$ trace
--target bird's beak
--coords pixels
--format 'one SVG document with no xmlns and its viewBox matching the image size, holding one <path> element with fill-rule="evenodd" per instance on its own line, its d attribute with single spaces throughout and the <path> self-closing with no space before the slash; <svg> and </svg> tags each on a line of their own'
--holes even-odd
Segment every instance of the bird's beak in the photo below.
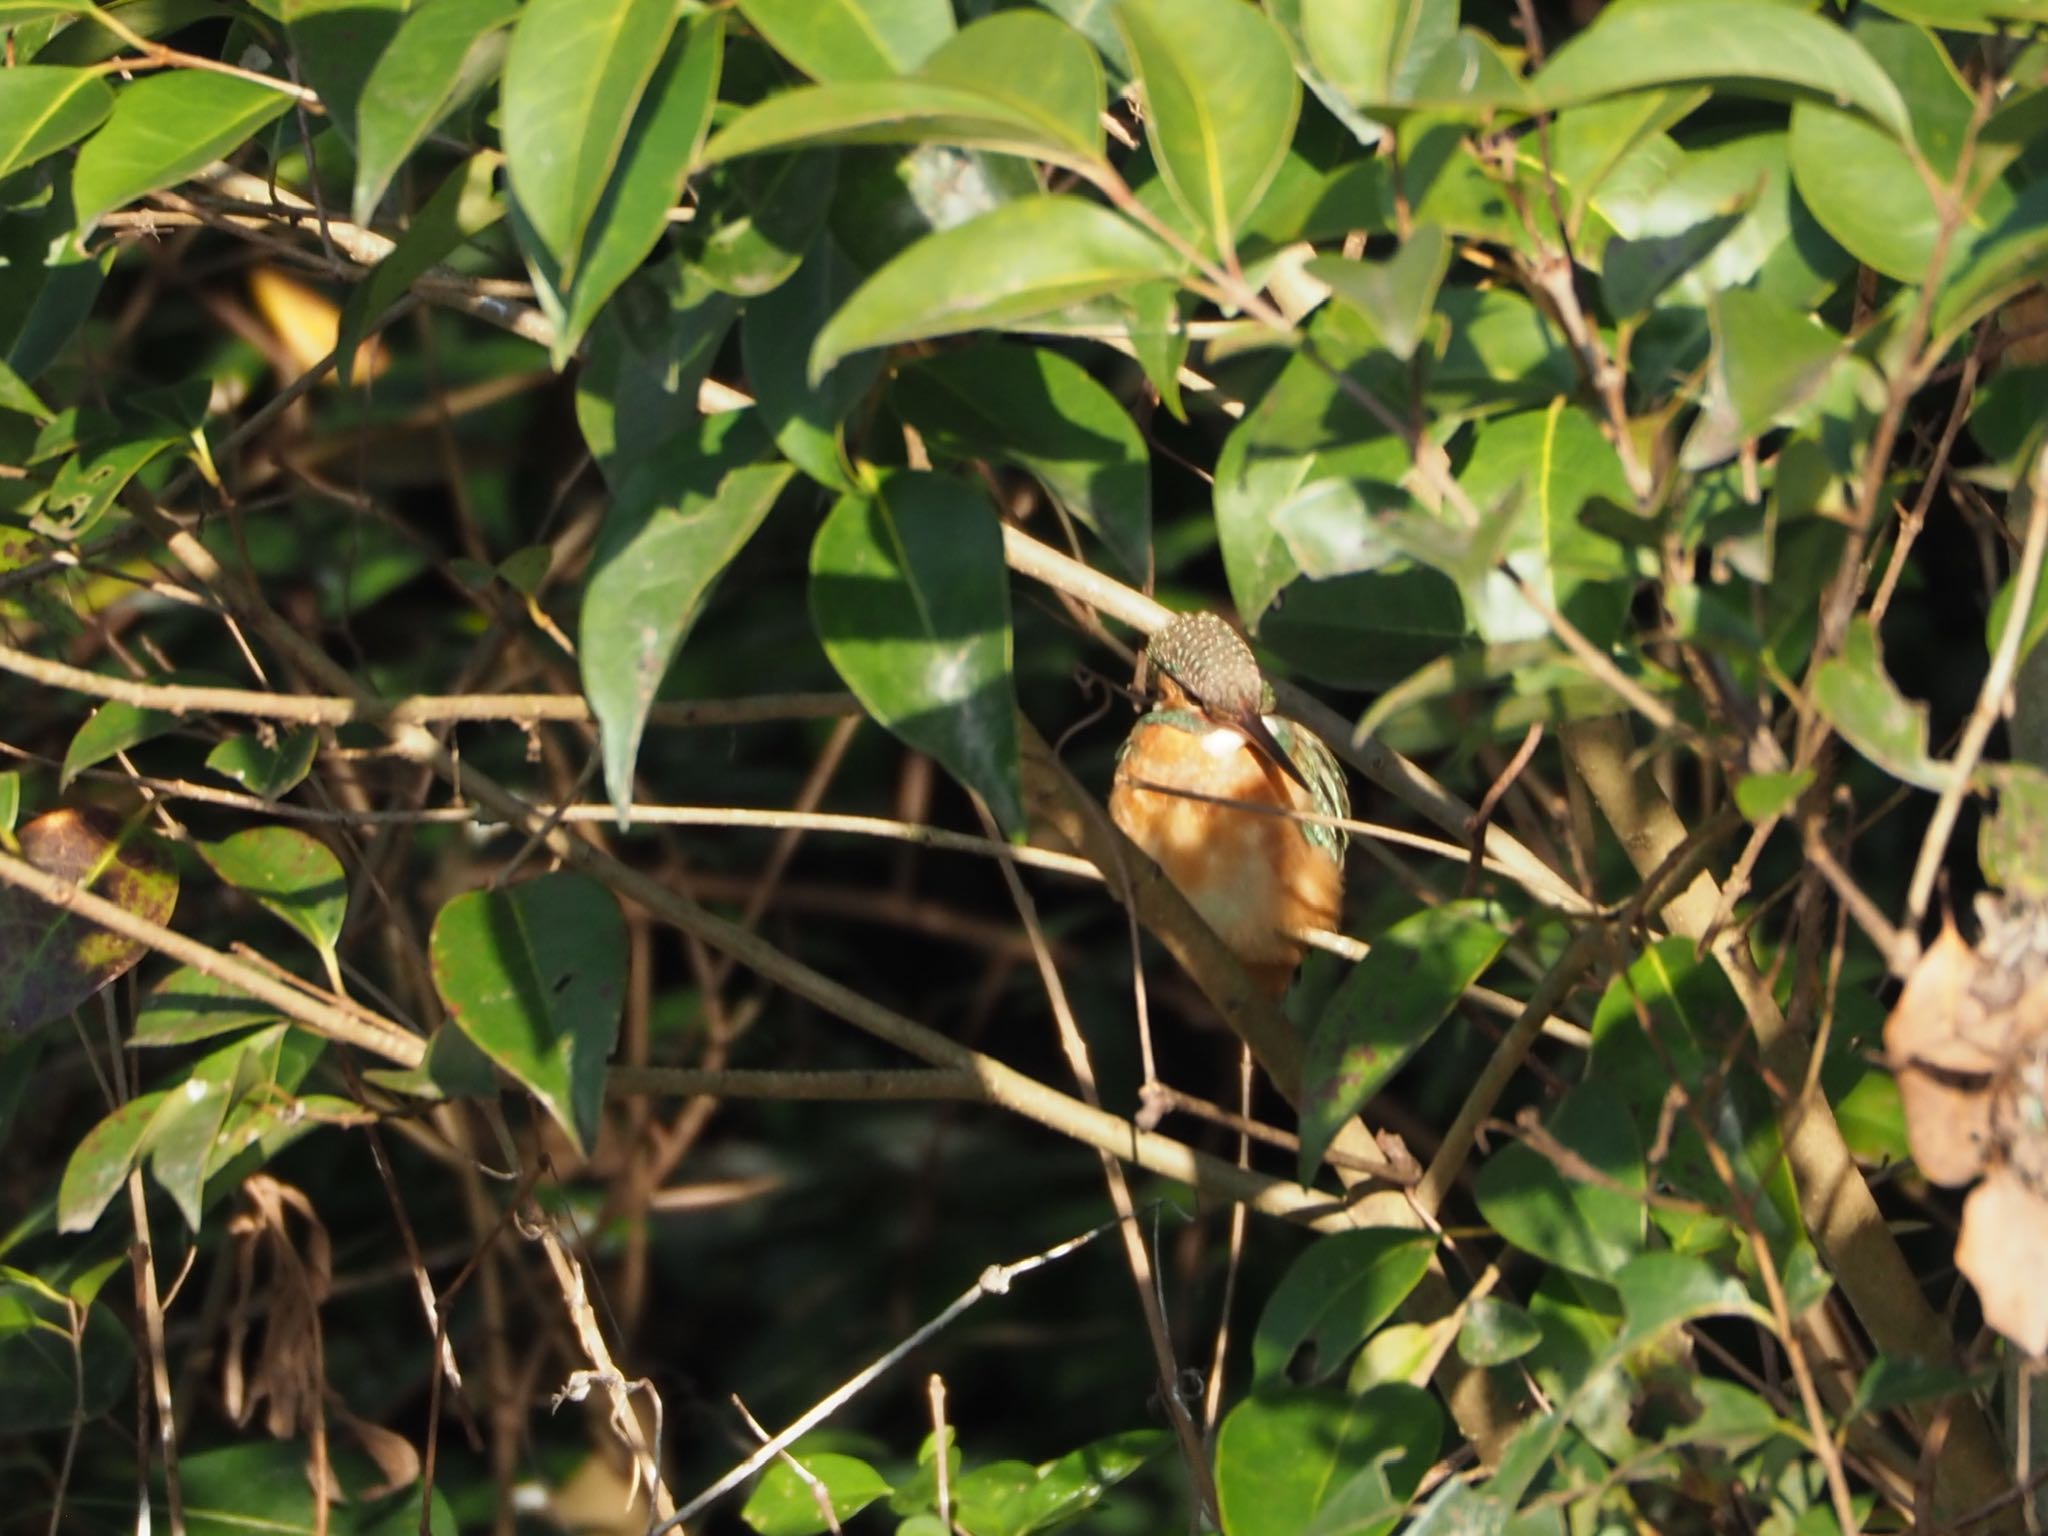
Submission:
<svg viewBox="0 0 2048 1536">
<path fill-rule="evenodd" d="M 1244 734 L 1255 749 L 1275 767 L 1292 779 L 1313 797 L 1314 791 L 1256 711 L 1246 711 L 1243 715 L 1229 719 L 1227 723 Z"/>
</svg>

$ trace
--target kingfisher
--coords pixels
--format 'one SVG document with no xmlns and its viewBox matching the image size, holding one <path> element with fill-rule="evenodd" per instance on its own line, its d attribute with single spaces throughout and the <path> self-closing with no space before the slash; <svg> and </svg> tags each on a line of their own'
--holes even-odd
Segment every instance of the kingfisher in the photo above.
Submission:
<svg viewBox="0 0 2048 1536">
<path fill-rule="evenodd" d="M 1274 712 L 1274 698 L 1247 643 L 1228 622 L 1210 611 L 1178 615 L 1150 639 L 1139 675 L 1149 678 L 1157 699 L 1120 748 L 1109 805 L 1113 821 L 1163 870 L 1269 996 L 1284 995 L 1305 951 L 1301 930 L 1335 928 L 1341 912 L 1346 832 L 1329 822 L 1300 820 L 1276 810 L 1347 819 L 1350 804 L 1344 774 L 1326 745 L 1308 728 Z"/>
</svg>

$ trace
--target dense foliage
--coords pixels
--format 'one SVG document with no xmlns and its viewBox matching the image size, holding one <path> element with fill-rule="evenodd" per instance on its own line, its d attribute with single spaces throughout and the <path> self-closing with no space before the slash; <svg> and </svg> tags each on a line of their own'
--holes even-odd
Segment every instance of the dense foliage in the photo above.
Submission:
<svg viewBox="0 0 2048 1536">
<path fill-rule="evenodd" d="M 2020 1530 L 2048 1451 L 2048 1106 L 2048 681 L 2041 273 L 2048 258 L 2048 0 L 995 0 L 0 0 L 0 1529 L 200 1532 L 706 1529 L 1302 1533 Z M 1102 815 L 1143 639 L 1184 609 L 1224 610 L 1254 639 L 1279 701 L 1347 763 L 1354 806 L 1346 916 L 1277 1005 Z"/>
</svg>

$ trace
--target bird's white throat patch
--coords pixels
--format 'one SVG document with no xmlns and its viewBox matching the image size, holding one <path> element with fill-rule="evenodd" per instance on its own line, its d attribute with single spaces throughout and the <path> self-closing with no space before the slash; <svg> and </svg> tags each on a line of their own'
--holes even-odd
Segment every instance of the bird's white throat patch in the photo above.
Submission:
<svg viewBox="0 0 2048 1536">
<path fill-rule="evenodd" d="M 1201 738 L 1202 749 L 1209 755 L 1218 759 L 1225 758 L 1248 745 L 1248 738 L 1240 731 L 1232 727 L 1218 727 L 1205 732 Z"/>
</svg>

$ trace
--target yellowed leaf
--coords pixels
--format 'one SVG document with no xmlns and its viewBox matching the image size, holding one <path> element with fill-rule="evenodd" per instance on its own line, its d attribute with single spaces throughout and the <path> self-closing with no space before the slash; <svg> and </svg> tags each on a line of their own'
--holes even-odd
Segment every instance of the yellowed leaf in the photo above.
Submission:
<svg viewBox="0 0 2048 1536">
<path fill-rule="evenodd" d="M 339 334 L 340 308 L 326 294 L 273 268 L 258 266 L 249 270 L 248 283 L 251 300 L 284 356 L 290 360 L 294 378 L 319 364 L 334 350 Z M 372 338 L 361 347 L 353 366 L 354 377 L 367 380 L 379 376 L 390 361 L 379 340 Z"/>
</svg>

